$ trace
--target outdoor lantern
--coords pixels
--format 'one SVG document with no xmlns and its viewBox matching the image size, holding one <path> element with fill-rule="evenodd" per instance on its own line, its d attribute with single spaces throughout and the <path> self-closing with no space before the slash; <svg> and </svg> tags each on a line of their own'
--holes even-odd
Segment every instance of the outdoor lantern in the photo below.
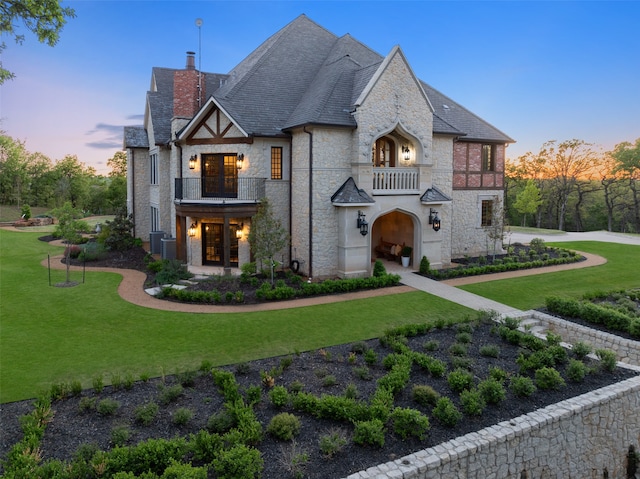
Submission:
<svg viewBox="0 0 640 479">
<path fill-rule="evenodd" d="M 365 218 L 366 215 L 360 210 L 358 212 L 357 224 L 357 228 L 359 229 L 362 236 L 366 236 L 368 233 L 368 224 Z"/>
<path fill-rule="evenodd" d="M 404 145 L 402 147 L 402 155 L 404 160 L 408 162 L 408 160 L 409 162 L 411 157 L 410 154 L 410 150 L 408 146 Z"/>
<path fill-rule="evenodd" d="M 194 223 L 192 223 L 188 230 L 188 235 L 191 237 L 195 237 L 197 232 L 197 226 L 195 221 Z"/>
<path fill-rule="evenodd" d="M 438 216 L 438 212 L 431 208 L 430 209 L 429 220 L 429 224 L 431 224 L 433 229 L 433 230 L 437 232 L 441 227 L 441 221 L 439 217 Z"/>
<path fill-rule="evenodd" d="M 243 164 L 244 160 L 244 154 L 241 154 L 237 156 L 236 165 L 238 170 L 242 169 Z"/>
<path fill-rule="evenodd" d="M 238 225 L 236 231 L 236 237 L 237 239 L 241 239 L 243 235 L 243 223 L 242 223 Z"/>
<path fill-rule="evenodd" d="M 192 155 L 189 160 L 189 169 L 195 169 L 197 161 L 197 155 Z"/>
</svg>

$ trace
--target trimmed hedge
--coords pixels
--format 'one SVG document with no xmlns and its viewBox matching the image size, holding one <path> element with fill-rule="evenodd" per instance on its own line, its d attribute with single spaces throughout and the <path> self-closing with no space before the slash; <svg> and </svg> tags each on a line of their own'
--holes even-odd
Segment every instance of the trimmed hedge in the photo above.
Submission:
<svg viewBox="0 0 640 479">
<path fill-rule="evenodd" d="M 557 258 L 540 259 L 522 262 L 518 262 L 516 257 L 513 261 L 506 261 L 510 258 L 505 258 L 502 263 L 480 266 L 460 267 L 450 269 L 436 270 L 430 270 L 428 276 L 433 279 L 440 280 L 445 280 L 463 277 L 504 272 L 567 264 L 580 261 L 584 258 L 575 252 L 569 250 L 559 249 L 561 257 Z"/>
<path fill-rule="evenodd" d="M 546 307 L 549 312 L 565 317 L 581 319 L 590 323 L 603 325 L 609 329 L 626 332 L 630 334 L 634 337 L 640 338 L 640 318 L 632 317 L 618 310 L 613 309 L 595 304 L 587 301 L 582 301 L 574 299 L 553 296 L 546 298 Z"/>
</svg>

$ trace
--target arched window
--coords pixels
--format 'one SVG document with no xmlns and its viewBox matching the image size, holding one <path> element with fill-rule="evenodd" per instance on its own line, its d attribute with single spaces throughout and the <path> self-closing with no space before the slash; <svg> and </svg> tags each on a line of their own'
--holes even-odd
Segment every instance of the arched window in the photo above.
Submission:
<svg viewBox="0 0 640 479">
<path fill-rule="evenodd" d="M 380 137 L 374 144 L 372 150 L 372 162 L 375 167 L 396 167 L 396 146 L 394 141 L 388 137 Z"/>
</svg>

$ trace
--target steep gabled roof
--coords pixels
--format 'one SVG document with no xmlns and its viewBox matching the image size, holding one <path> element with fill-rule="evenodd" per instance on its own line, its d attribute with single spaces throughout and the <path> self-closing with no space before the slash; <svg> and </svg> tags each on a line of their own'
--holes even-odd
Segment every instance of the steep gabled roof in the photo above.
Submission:
<svg viewBox="0 0 640 479">
<path fill-rule="evenodd" d="M 501 143 L 512 143 L 514 140 L 490 124 L 426 83 L 422 82 L 423 88 L 430 99 L 434 108 L 434 121 L 436 116 L 441 120 L 457 129 L 465 134 L 465 140 L 472 140 L 491 141 Z M 434 124 L 434 132 L 436 131 L 435 122 Z"/>
<path fill-rule="evenodd" d="M 149 148 L 148 137 L 146 130 L 141 126 L 124 126 L 123 149 L 130 148 Z"/>
<path fill-rule="evenodd" d="M 358 188 L 353 178 L 349 177 L 331 197 L 331 201 L 335 206 L 346 205 L 352 206 L 359 205 L 372 204 L 376 202 L 362 189 Z"/>
<path fill-rule="evenodd" d="M 356 101 L 383 64 L 383 57 L 349 35 L 338 37 L 302 14 L 270 37 L 227 74 L 206 73 L 206 97 L 214 96 L 215 100 L 247 134 L 258 136 L 280 136 L 288 128 L 308 124 L 323 124 L 353 128 L 357 126 L 351 114 Z M 471 140 L 505 143 L 514 141 L 510 137 L 424 82 L 419 82 L 434 110 L 433 133 L 459 136 Z M 153 68 L 152 90 L 147 95 L 156 144 L 165 144 L 171 140 L 171 119 L 173 115 L 173 76 L 175 69 Z"/>
</svg>

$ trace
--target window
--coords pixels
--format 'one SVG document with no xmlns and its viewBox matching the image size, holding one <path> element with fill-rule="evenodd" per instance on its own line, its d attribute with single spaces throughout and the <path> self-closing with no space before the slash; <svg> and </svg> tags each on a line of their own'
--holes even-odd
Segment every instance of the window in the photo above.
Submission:
<svg viewBox="0 0 640 479">
<path fill-rule="evenodd" d="M 158 183 L 158 159 L 157 154 L 151 154 L 150 157 L 150 184 L 153 185 L 157 185 Z"/>
<path fill-rule="evenodd" d="M 271 147 L 271 179 L 276 180 L 282 180 L 282 147 Z"/>
<path fill-rule="evenodd" d="M 484 227 L 492 226 L 493 214 L 493 200 L 482 200 L 481 207 L 481 226 Z"/>
<path fill-rule="evenodd" d="M 149 231 L 160 231 L 160 223 L 159 210 L 156 206 L 151 206 L 150 209 L 150 216 L 151 230 Z"/>
<path fill-rule="evenodd" d="M 375 167 L 395 167 L 395 144 L 391 139 L 384 137 L 377 140 L 372 147 L 372 162 Z"/>
<path fill-rule="evenodd" d="M 482 171 L 495 171 L 495 145 L 485 144 L 482 147 Z"/>
</svg>

